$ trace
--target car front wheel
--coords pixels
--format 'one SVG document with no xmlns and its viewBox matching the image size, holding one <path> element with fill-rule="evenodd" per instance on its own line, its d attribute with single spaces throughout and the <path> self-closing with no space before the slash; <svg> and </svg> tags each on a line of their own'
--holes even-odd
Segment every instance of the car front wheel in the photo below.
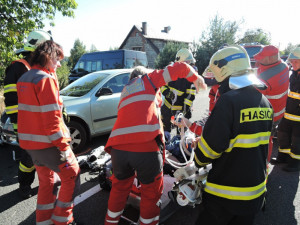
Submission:
<svg viewBox="0 0 300 225">
<path fill-rule="evenodd" d="M 70 121 L 67 125 L 70 131 L 71 140 L 70 144 L 72 149 L 75 154 L 81 152 L 87 141 L 87 133 L 83 125 L 80 123 L 76 121 Z"/>
</svg>

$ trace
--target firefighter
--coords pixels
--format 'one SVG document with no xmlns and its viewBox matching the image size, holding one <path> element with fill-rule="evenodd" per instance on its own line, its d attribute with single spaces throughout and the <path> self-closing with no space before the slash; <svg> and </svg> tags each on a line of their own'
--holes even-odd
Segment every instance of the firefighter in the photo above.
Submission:
<svg viewBox="0 0 300 225">
<path fill-rule="evenodd" d="M 139 224 L 144 225 L 151 225 L 158 224 L 160 211 L 160 199 L 163 188 L 163 173 L 162 173 L 164 153 L 164 141 L 163 128 L 160 117 L 160 107 L 162 102 L 160 90 L 159 88 L 171 81 L 181 78 L 185 78 L 194 83 L 196 88 L 199 86 L 205 86 L 204 81 L 191 66 L 183 62 L 177 62 L 172 65 L 167 66 L 164 70 L 156 70 L 152 72 L 147 71 L 144 67 L 136 67 L 131 74 L 129 83 L 124 88 L 122 92 L 118 109 L 118 116 L 107 143 L 105 147 L 105 151 L 111 154 L 113 171 L 112 182 L 112 186 L 108 203 L 108 208 L 105 220 L 105 225 L 118 224 L 120 218 L 122 214 L 136 174 L 141 186 L 141 195 Z"/>
<path fill-rule="evenodd" d="M 209 96 L 208 94 L 209 100 L 209 111 L 208 116 L 209 116 L 217 101 L 217 100 L 220 96 L 219 86 L 220 86 L 216 81 L 212 72 L 209 68 L 208 66 L 203 73 L 202 75 L 206 82 L 206 79 L 214 79 L 213 84 L 209 92 Z M 172 124 L 173 123 L 177 126 L 181 127 L 182 126 L 188 127 L 190 130 L 198 136 L 201 136 L 203 128 L 208 117 L 202 119 L 198 121 L 192 123 L 190 120 L 184 117 L 182 117 L 180 123 L 177 124 L 176 122 L 172 120 Z"/>
<path fill-rule="evenodd" d="M 287 60 L 292 65 L 293 71 L 290 77 L 290 81 L 289 92 L 286 104 L 286 109 L 283 117 L 279 125 L 278 130 L 277 136 L 279 145 L 279 152 L 276 161 L 278 163 L 288 163 L 283 169 L 288 172 L 300 171 L 300 47 L 296 47 L 290 54 Z"/>
<path fill-rule="evenodd" d="M 79 176 L 80 170 L 77 160 L 69 145 L 71 140 L 69 131 L 64 122 L 62 112 L 63 103 L 59 95 L 59 84 L 55 72 L 64 56 L 61 46 L 50 40 L 48 40 L 39 45 L 34 52 L 31 60 L 33 68 L 21 76 L 17 83 L 17 91 L 19 99 L 18 114 L 18 120 L 19 142 L 21 147 L 32 157 L 39 179 L 39 186 L 37 199 L 36 220 L 36 224 L 57 224 L 61 225 L 70 224 L 75 224 L 73 216 L 73 202 L 74 198 L 78 192 L 80 184 L 80 180 Z M 60 179 L 61 185 L 58 197 L 57 196 L 59 182 L 56 173 Z"/>
<path fill-rule="evenodd" d="M 265 95 L 272 105 L 274 112 L 274 118 L 272 131 L 269 144 L 268 160 L 269 162 L 271 157 L 273 146 L 273 138 L 277 127 L 280 121 L 283 116 L 285 111 L 285 107 L 288 94 L 289 82 L 289 69 L 287 64 L 280 59 L 278 48 L 272 45 L 268 45 L 263 47 L 261 51 L 254 56 L 254 58 L 257 62 L 258 67 L 257 71 L 257 75 L 260 80 L 266 84 L 267 89 L 259 91 Z M 272 162 L 274 163 L 274 159 Z"/>
<path fill-rule="evenodd" d="M 27 40 L 23 48 L 16 51 L 17 55 L 21 54 L 24 58 L 14 61 L 6 68 L 4 81 L 4 85 L 5 109 L 7 114 L 10 118 L 10 120 L 13 124 L 14 130 L 17 136 L 18 128 L 17 120 L 18 114 L 18 99 L 16 85 L 17 82 L 20 77 L 31 68 L 30 62 L 31 58 L 31 54 L 38 45 L 47 40 L 52 39 L 51 35 L 47 32 L 40 30 L 36 30 L 29 33 Z M 18 171 L 19 193 L 24 199 L 28 198 L 32 196 L 32 192 L 31 185 L 33 183 L 35 175 L 35 169 L 32 160 L 28 154 L 24 150 L 17 146 L 17 152 L 16 154 L 21 156 L 20 159 Z"/>
<path fill-rule="evenodd" d="M 195 156 L 194 160 L 197 167 L 202 167 L 212 162 L 212 168 L 209 172 L 205 186 L 203 196 L 203 205 L 204 209 L 200 213 L 196 224 L 219 225 L 253 225 L 255 214 L 261 210 L 264 204 L 267 176 L 266 165 L 268 150 L 268 145 L 272 127 L 273 111 L 271 104 L 264 95 L 259 92 L 256 88 L 266 88 L 264 84 L 258 79 L 252 70 L 249 57 L 244 48 L 238 45 L 233 45 L 219 50 L 211 57 L 209 67 L 212 71 L 216 79 L 220 84 L 220 89 L 224 90 L 217 102 L 208 119 L 203 130 L 202 135 L 195 144 Z"/>
<path fill-rule="evenodd" d="M 182 78 L 175 81 L 169 83 L 161 88 L 161 91 L 164 96 L 164 103 L 161 109 L 162 117 L 162 121 L 164 125 L 164 130 L 170 132 L 172 128 L 171 124 L 171 117 L 176 115 L 177 112 L 182 112 L 187 119 L 191 118 L 191 114 L 192 104 L 195 98 L 196 92 L 195 87 L 193 83 L 188 81 L 187 79 Z M 183 48 L 178 51 L 176 55 L 175 62 L 185 62 L 189 64 L 193 64 L 196 62 L 190 50 L 186 49 L 187 48 Z"/>
</svg>

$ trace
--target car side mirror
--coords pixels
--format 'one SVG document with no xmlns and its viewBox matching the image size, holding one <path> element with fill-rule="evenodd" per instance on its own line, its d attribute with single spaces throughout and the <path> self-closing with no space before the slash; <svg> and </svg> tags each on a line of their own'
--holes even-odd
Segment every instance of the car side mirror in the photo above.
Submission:
<svg viewBox="0 0 300 225">
<path fill-rule="evenodd" d="M 100 89 L 99 89 L 96 94 L 95 96 L 98 97 L 105 95 L 112 95 L 113 93 L 112 89 L 110 88 L 104 87 Z"/>
</svg>

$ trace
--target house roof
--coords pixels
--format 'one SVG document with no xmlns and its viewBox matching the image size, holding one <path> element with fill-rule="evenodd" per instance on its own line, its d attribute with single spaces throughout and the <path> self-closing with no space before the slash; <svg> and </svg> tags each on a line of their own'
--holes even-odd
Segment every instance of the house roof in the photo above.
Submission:
<svg viewBox="0 0 300 225">
<path fill-rule="evenodd" d="M 143 37 L 147 39 L 150 43 L 152 45 L 151 39 L 166 41 L 170 41 L 188 43 L 192 43 L 189 41 L 185 40 L 181 40 L 173 35 L 169 33 L 158 31 L 156 31 L 147 25 L 147 33 L 148 34 L 144 35 L 141 27 L 137 25 L 134 25 L 122 43 L 120 47 L 121 48 L 124 46 L 130 36 L 130 35 L 136 28 L 143 36 Z M 156 47 L 155 45 L 155 48 L 158 48 Z M 157 49 L 158 51 L 159 53 L 159 50 Z"/>
</svg>

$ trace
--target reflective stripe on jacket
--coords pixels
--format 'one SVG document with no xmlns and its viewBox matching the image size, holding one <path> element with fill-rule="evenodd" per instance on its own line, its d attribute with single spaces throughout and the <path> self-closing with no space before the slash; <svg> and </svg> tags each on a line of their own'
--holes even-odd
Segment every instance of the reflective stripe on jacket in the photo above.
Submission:
<svg viewBox="0 0 300 225">
<path fill-rule="evenodd" d="M 283 117 L 285 110 L 286 103 L 289 85 L 289 69 L 286 63 L 280 61 L 274 64 L 266 66 L 261 64 L 258 69 L 258 75 L 259 79 L 263 80 L 267 86 L 267 90 L 258 90 L 265 95 L 272 105 L 274 110 L 274 121 L 277 121 Z"/>
<path fill-rule="evenodd" d="M 273 117 L 273 110 L 271 105 L 265 96 L 264 96 L 252 86 L 247 87 L 222 93 L 217 102 L 203 129 L 202 135 L 195 150 L 195 163 L 202 167 L 212 162 L 212 168 L 209 172 L 205 191 L 217 199 L 218 202 L 234 212 L 257 212 L 260 208 L 263 196 L 266 190 L 265 184 L 267 175 L 266 166 L 269 139 L 271 133 Z M 249 205 L 246 205 L 246 201 L 249 201 Z M 229 81 L 224 81 L 227 85 Z M 246 207 L 239 207 L 242 205 Z M 255 200 L 257 204 L 254 204 Z"/>
<path fill-rule="evenodd" d="M 195 72 L 193 68 L 185 63 L 175 63 L 171 66 L 167 66 L 164 70 L 157 70 L 149 74 L 132 79 L 124 88 L 122 92 L 118 109 L 118 115 L 108 141 L 105 148 L 109 153 L 111 146 L 126 144 L 134 144 L 148 142 L 154 140 L 158 135 L 161 139 L 162 143 L 164 143 L 163 136 L 163 128 L 160 119 L 160 107 L 162 101 L 159 88 L 167 83 L 180 77 L 185 77 L 189 80 L 192 81 L 196 79 Z"/>
<path fill-rule="evenodd" d="M 4 85 L 5 109 L 7 114 L 10 118 L 12 123 L 16 124 L 17 123 L 18 103 L 17 88 L 16 84 L 19 78 L 26 72 L 31 69 L 31 68 L 28 62 L 24 59 L 20 59 L 20 60 L 13 61 L 9 67 L 7 67 L 6 71 L 6 75 L 4 79 Z"/>
<path fill-rule="evenodd" d="M 66 150 L 69 146 L 70 136 L 68 129 L 64 123 L 61 111 L 63 104 L 59 95 L 59 90 L 58 83 L 55 76 L 38 69 L 32 69 L 23 75 L 19 80 L 17 84 L 17 88 L 19 99 L 18 132 L 19 130 L 19 142 L 21 147 L 28 150 L 43 149 L 55 146 L 62 151 Z"/>
<path fill-rule="evenodd" d="M 286 110 L 284 116 L 286 119 L 291 120 L 296 122 L 300 122 L 300 72 L 298 71 L 293 71 L 292 75 L 290 77 L 290 89 L 287 100 L 286 105 Z"/>
</svg>

